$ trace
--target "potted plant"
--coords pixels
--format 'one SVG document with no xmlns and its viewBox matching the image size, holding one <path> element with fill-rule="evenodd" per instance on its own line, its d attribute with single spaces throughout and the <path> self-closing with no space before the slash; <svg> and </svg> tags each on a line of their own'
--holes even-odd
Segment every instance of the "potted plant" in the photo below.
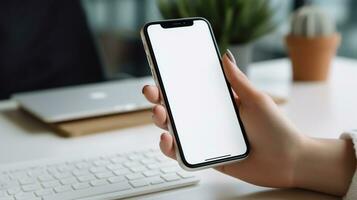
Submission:
<svg viewBox="0 0 357 200">
<path fill-rule="evenodd" d="M 293 79 L 295 81 L 323 81 L 327 79 L 329 72 L 331 59 L 335 56 L 336 51 L 340 43 L 341 38 L 340 34 L 335 31 L 335 24 L 322 10 L 315 6 L 305 6 L 294 12 L 291 23 L 291 31 L 285 38 L 290 58 L 292 63 Z"/>
<path fill-rule="evenodd" d="M 221 52 L 225 52 L 228 47 L 237 59 L 238 65 L 244 73 L 246 71 L 247 67 L 251 61 L 252 47 L 252 42 L 275 29 L 276 25 L 273 21 L 273 10 L 269 4 L 269 0 L 186 0 L 158 0 L 159 10 L 164 18 L 198 17 L 197 16 L 206 18 L 211 24 Z"/>
</svg>

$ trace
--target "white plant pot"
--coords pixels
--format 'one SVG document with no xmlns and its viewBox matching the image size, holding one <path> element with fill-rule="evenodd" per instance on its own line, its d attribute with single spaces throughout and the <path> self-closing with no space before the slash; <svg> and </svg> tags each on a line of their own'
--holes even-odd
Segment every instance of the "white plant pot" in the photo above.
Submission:
<svg viewBox="0 0 357 200">
<path fill-rule="evenodd" d="M 237 63 L 237 65 L 241 71 L 245 74 L 247 74 L 248 68 L 249 64 L 250 65 L 252 58 L 252 54 L 253 46 L 249 43 L 247 44 L 240 45 L 234 44 L 229 46 L 229 49 L 235 58 Z"/>
</svg>

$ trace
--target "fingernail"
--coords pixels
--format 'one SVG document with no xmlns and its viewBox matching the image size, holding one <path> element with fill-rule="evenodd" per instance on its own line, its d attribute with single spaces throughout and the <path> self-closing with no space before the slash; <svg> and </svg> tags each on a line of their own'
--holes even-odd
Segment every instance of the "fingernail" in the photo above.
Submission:
<svg viewBox="0 0 357 200">
<path fill-rule="evenodd" d="M 227 49 L 226 52 L 226 54 L 230 61 L 234 63 L 235 65 L 236 63 L 236 61 L 233 55 L 229 49 Z"/>
<path fill-rule="evenodd" d="M 142 89 L 142 94 L 144 94 L 144 88 L 148 85 L 144 85 Z"/>
</svg>

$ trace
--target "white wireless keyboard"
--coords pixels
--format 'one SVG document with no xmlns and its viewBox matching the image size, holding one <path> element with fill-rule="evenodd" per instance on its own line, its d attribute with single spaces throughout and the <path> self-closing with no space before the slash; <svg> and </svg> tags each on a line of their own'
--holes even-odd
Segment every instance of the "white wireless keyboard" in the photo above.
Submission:
<svg viewBox="0 0 357 200">
<path fill-rule="evenodd" d="M 49 160 L 26 163 L 4 166 L 0 166 L 0 200 L 66 200 L 81 199 L 85 200 L 104 199 L 116 199 L 130 197 L 185 186 L 194 184 L 198 182 L 198 178 L 180 168 L 176 162 L 167 158 L 160 152 L 156 150 L 145 150 L 147 151 L 134 152 L 105 156 L 98 156 L 93 158 L 83 159 Z"/>
</svg>

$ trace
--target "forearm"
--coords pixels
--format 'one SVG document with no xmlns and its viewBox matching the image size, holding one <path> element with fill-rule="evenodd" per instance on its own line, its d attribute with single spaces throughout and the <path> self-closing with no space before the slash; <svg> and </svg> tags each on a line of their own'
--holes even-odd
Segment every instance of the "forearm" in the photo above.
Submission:
<svg viewBox="0 0 357 200">
<path fill-rule="evenodd" d="M 354 151 L 352 141 L 339 139 L 325 139 L 307 138 L 304 142 L 303 147 L 301 150 L 301 154 L 298 159 L 296 164 L 294 180 L 294 186 L 300 188 L 309 189 L 334 195 L 343 196 L 347 191 L 356 168 L 356 160 Z"/>
</svg>

